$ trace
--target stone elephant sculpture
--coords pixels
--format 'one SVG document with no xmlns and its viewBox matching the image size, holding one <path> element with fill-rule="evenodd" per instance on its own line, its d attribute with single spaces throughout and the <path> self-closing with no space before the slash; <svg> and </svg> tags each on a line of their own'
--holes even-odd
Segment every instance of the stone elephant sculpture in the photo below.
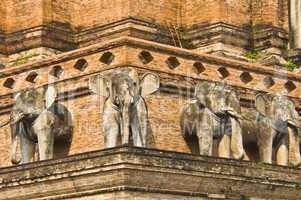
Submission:
<svg viewBox="0 0 301 200">
<path fill-rule="evenodd" d="M 258 144 L 260 160 L 266 163 L 272 163 L 273 147 L 275 151 L 275 159 L 277 164 L 282 165 L 288 165 L 299 166 L 301 163 L 300 152 L 299 131 L 300 127 L 299 122 L 299 117 L 295 109 L 294 103 L 287 97 L 283 95 L 273 96 L 266 94 L 262 93 L 257 95 L 256 96 L 255 105 L 257 114 L 255 123 L 257 127 L 256 132 L 257 144 Z"/>
<path fill-rule="evenodd" d="M 187 142 L 191 136 L 196 135 L 198 139 L 199 149 L 201 155 L 212 155 L 213 149 L 213 140 L 218 139 L 218 156 L 228 158 L 243 159 L 244 153 L 242 137 L 240 107 L 239 99 L 233 88 L 229 87 L 222 83 L 212 84 L 201 82 L 197 84 L 195 91 L 195 98 L 183 109 L 180 120 L 182 133 Z"/>
<path fill-rule="evenodd" d="M 54 101 L 56 100 L 57 92 L 53 86 L 49 86 L 42 88 L 32 89 L 19 93 L 15 97 L 15 103 L 12 109 L 9 122 L 11 130 L 12 152 L 11 160 L 13 164 L 23 163 L 28 163 L 33 161 L 35 156 L 36 146 L 38 144 L 39 160 L 53 159 L 54 145 L 55 140 L 60 138 L 66 140 L 71 138 L 72 131 L 71 116 L 66 107 Z M 20 141 L 20 148 L 21 158 L 17 161 L 16 155 L 18 143 Z"/>
<path fill-rule="evenodd" d="M 127 68 L 125 69 L 120 69 L 116 70 L 112 73 L 105 76 L 99 74 L 89 79 L 89 86 L 91 90 L 101 96 L 105 97 L 105 101 L 103 109 L 103 128 L 105 139 L 105 144 L 106 148 L 116 147 L 120 142 L 122 145 L 131 143 L 135 146 L 140 147 L 146 147 L 148 135 L 148 109 L 144 97 L 157 91 L 160 85 L 160 79 L 156 74 L 150 73 L 144 74 L 140 80 L 136 71 Z"/>
</svg>

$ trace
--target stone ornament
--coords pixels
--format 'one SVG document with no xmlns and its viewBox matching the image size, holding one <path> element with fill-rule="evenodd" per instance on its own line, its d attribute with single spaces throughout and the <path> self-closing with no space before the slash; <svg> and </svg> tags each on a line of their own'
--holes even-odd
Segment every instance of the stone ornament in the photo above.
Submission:
<svg viewBox="0 0 301 200">
<path fill-rule="evenodd" d="M 183 109 L 180 121 L 181 121 L 181 128 L 183 136 L 187 141 L 191 136 L 196 135 L 198 139 L 200 155 L 204 155 L 211 156 L 213 151 L 213 140 L 218 139 L 218 156 L 228 158 L 243 159 L 244 155 L 241 126 L 241 113 L 238 95 L 236 93 L 233 88 L 222 83 L 211 84 L 204 82 L 199 82 L 195 89 L 195 98 Z"/>
<path fill-rule="evenodd" d="M 148 129 L 148 112 L 146 103 L 144 97 L 157 91 L 160 85 L 160 80 L 157 74 L 150 73 L 144 74 L 140 80 L 138 74 L 135 70 L 127 68 L 123 69 L 117 69 L 110 74 L 104 75 L 99 74 L 89 79 L 89 88 L 95 93 L 106 98 L 103 110 L 103 128 L 105 140 L 105 147 L 108 148 L 115 147 L 119 144 L 125 145 L 131 143 L 135 146 L 140 147 L 147 147 Z"/>
<path fill-rule="evenodd" d="M 283 95 L 273 96 L 266 94 L 261 93 L 256 96 L 256 100 L 255 102 L 257 114 L 256 120 L 256 124 L 258 131 L 257 137 L 257 141 L 259 149 L 260 158 L 262 162 L 268 163 L 272 163 L 273 148 L 274 148 L 276 160 L 276 163 L 280 165 L 287 165 L 300 166 L 301 164 L 299 140 L 299 117 L 297 112 L 296 112 L 294 103 L 287 97 Z"/>
<path fill-rule="evenodd" d="M 12 148 L 12 155 L 11 160 L 14 165 L 20 163 L 22 164 L 34 161 L 36 146 L 37 145 L 40 160 L 52 159 L 53 157 L 55 139 L 62 137 L 71 139 L 72 126 L 70 122 L 71 116 L 66 107 L 54 101 L 56 100 L 57 92 L 53 86 L 49 86 L 44 88 L 31 89 L 17 94 L 15 97 L 15 103 L 12 109 L 10 120 Z M 17 161 L 16 155 L 18 144 L 20 142 L 21 159 Z"/>
</svg>

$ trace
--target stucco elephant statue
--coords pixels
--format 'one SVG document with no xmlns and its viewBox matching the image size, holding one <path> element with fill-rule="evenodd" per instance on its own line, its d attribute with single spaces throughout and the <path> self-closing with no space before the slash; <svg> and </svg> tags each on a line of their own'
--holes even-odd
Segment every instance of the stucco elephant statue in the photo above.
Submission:
<svg viewBox="0 0 301 200">
<path fill-rule="evenodd" d="M 31 89 L 17 94 L 15 97 L 15 103 L 12 109 L 10 120 L 12 148 L 12 155 L 11 160 L 13 164 L 17 164 L 21 162 L 22 164 L 32 162 L 35 156 L 36 146 L 38 144 L 39 160 L 53 159 L 54 144 L 55 139 L 62 138 L 67 139 L 71 139 L 72 126 L 70 120 L 71 120 L 71 116 L 66 107 L 56 102 L 55 101 L 57 93 L 53 86 L 49 86 L 44 88 Z M 17 161 L 16 155 L 18 142 L 20 142 L 21 159 Z"/>
<path fill-rule="evenodd" d="M 146 147 L 148 135 L 148 111 L 146 103 L 143 97 L 144 97 L 157 91 L 160 85 L 160 79 L 156 74 L 150 73 L 144 74 L 140 80 L 137 73 L 137 71 L 127 68 L 116 70 L 105 76 L 99 74 L 89 79 L 89 86 L 91 90 L 101 96 L 105 97 L 105 101 L 103 109 L 103 128 L 105 139 L 105 144 L 106 148 L 110 148 L 115 147 L 119 144 L 128 144 L 132 143 L 134 146 L 141 147 Z"/>
<path fill-rule="evenodd" d="M 299 117 L 295 109 L 294 103 L 287 97 L 283 95 L 273 96 L 266 94 L 261 93 L 256 96 L 256 100 L 255 102 L 257 114 L 256 118 L 257 132 L 257 144 L 258 144 L 260 160 L 266 163 L 272 163 L 273 147 L 274 147 L 276 159 L 276 163 L 280 165 L 289 165 L 297 166 L 301 165 L 300 151 L 299 132 L 300 127 L 299 122 Z"/>
<path fill-rule="evenodd" d="M 196 135 L 198 139 L 200 155 L 212 155 L 213 149 L 213 140 L 218 139 L 218 156 L 222 157 L 240 159 L 244 157 L 243 141 L 242 140 L 240 106 L 239 99 L 233 88 L 227 86 L 223 83 L 210 84 L 203 82 L 199 82 L 195 89 L 195 98 L 183 109 L 180 121 L 181 121 L 182 134 L 187 141 L 191 136 Z"/>
</svg>

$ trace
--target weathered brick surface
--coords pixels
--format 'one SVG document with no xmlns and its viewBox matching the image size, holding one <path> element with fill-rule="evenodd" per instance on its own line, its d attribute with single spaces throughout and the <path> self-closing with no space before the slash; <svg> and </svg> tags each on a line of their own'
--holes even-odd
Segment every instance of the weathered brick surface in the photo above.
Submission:
<svg viewBox="0 0 301 200">
<path fill-rule="evenodd" d="M 253 25 L 266 25 L 273 26 L 287 30 L 288 30 L 288 1 L 277 0 L 273 1 L 267 0 L 256 0 L 252 1 L 252 17 Z"/>
<path fill-rule="evenodd" d="M 181 40 L 182 46 L 186 48 L 198 48 L 203 52 L 214 52 L 218 51 L 241 56 L 246 49 L 250 48 L 255 25 L 268 25 L 272 27 L 262 38 L 261 44 L 256 46 L 259 50 L 268 48 L 267 43 L 273 47 L 284 48 L 287 40 L 288 24 L 288 9 L 286 1 L 271 0 L 273 1 L 259 0 L 254 1 L 244 0 L 239 1 L 231 0 L 222 1 L 218 0 L 166 0 L 154 2 L 146 0 L 131 1 L 121 0 L 102 1 L 92 0 L 84 0 L 58 1 L 42 0 L 36 1 L 31 0 L 21 1 L 5 1 L 1 2 L 3 9 L 7 11 L 0 14 L 0 26 L 5 32 L 5 44 L 0 45 L 0 53 L 11 55 L 41 46 L 66 51 L 97 43 L 101 41 L 126 35 L 169 44 L 179 46 L 178 36 Z M 282 32 L 282 36 L 269 36 L 268 32 Z M 213 51 L 203 50 L 203 46 L 210 47 Z M 195 31 L 200 33 L 191 38 L 191 34 Z M 213 25 L 217 26 L 215 30 L 211 30 Z M 217 46 L 226 45 L 223 49 Z M 228 28 L 224 29 L 225 23 Z M 238 34 L 239 40 L 235 39 Z"/>
<path fill-rule="evenodd" d="M 202 24 L 211 24 L 221 22 L 238 26 L 243 26 L 250 25 L 250 19 L 251 15 L 250 8 L 250 1 L 248 0 L 234 1 L 236 0 L 227 0 L 223 1 L 217 0 L 196 0 L 198 1 L 190 0 L 186 0 L 184 4 L 184 9 L 183 13 L 184 13 L 183 21 L 185 25 L 190 26 Z"/>
</svg>

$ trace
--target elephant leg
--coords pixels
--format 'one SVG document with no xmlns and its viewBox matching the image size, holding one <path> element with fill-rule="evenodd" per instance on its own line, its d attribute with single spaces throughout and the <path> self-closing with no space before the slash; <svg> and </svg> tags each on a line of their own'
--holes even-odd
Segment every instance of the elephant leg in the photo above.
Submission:
<svg viewBox="0 0 301 200">
<path fill-rule="evenodd" d="M 211 156 L 212 156 L 213 150 L 213 125 L 211 117 L 212 117 L 208 112 L 204 111 L 204 113 L 196 117 L 196 124 L 197 122 L 196 128 L 196 132 L 198 139 L 199 145 L 199 149 L 200 155 Z"/>
<path fill-rule="evenodd" d="M 289 147 L 289 163 L 293 165 L 293 166 L 297 166 L 301 165 L 300 150 L 300 146 L 299 137 L 298 133 L 296 129 L 288 127 L 288 137 Z"/>
<path fill-rule="evenodd" d="M 54 158 L 53 157 L 54 139 L 54 137 L 52 129 L 48 128 L 44 128 L 46 129 L 39 130 L 38 134 L 37 132 L 38 138 L 39 152 L 40 160 L 45 160 Z"/>
<path fill-rule="evenodd" d="M 258 129 L 259 131 L 257 135 L 257 144 L 259 149 L 259 153 L 260 161 L 265 163 L 272 164 L 272 160 L 273 144 L 273 135 L 275 135 L 277 133 L 273 130 L 265 126 L 260 126 L 259 124 Z"/>
<path fill-rule="evenodd" d="M 222 138 L 220 139 L 218 147 L 218 153 L 219 157 L 228 158 L 232 157 L 231 156 L 230 143 L 231 145 L 231 137 L 229 135 L 225 134 L 224 134 Z"/>
<path fill-rule="evenodd" d="M 213 134 L 210 128 L 200 128 L 196 131 L 198 131 L 197 136 L 198 134 L 199 149 L 200 155 L 211 156 L 212 156 L 213 146 Z"/>
<path fill-rule="evenodd" d="M 117 110 L 113 108 L 111 104 L 106 104 L 105 107 L 103 115 L 103 127 L 105 143 L 105 147 L 108 148 L 112 148 L 117 146 L 118 144 L 118 139 L 120 135 L 120 130 L 122 125 L 121 116 L 120 112 Z"/>
<path fill-rule="evenodd" d="M 286 136 L 282 138 L 279 144 L 279 145 L 276 150 L 276 163 L 279 165 L 287 166 L 288 164 L 288 137 Z"/>
<path fill-rule="evenodd" d="M 131 115 L 132 122 L 131 124 L 132 128 L 132 132 L 134 144 L 134 146 L 141 147 L 146 147 L 147 145 L 148 125 L 148 115 L 146 105 L 143 99 L 141 98 L 137 104 L 137 107 L 132 110 L 137 112 L 133 112 L 133 115 Z M 136 117 L 135 115 L 136 113 Z"/>
<path fill-rule="evenodd" d="M 119 132 L 119 127 L 117 123 L 111 123 L 113 124 L 109 124 L 105 126 L 104 125 L 105 142 L 106 149 L 107 148 L 112 148 L 117 146 L 118 144 L 118 139 L 120 131 Z"/>
<path fill-rule="evenodd" d="M 244 155 L 243 141 L 242 136 L 242 132 L 241 125 L 239 121 L 231 117 L 231 119 L 230 117 L 232 129 L 231 144 L 231 149 L 232 155 L 234 159 L 243 159 Z"/>
<path fill-rule="evenodd" d="M 25 164 L 28 163 L 33 162 L 34 157 L 35 153 L 35 143 L 29 140 L 25 135 L 21 134 L 20 136 L 20 140 L 21 156 L 21 164 Z"/>
<path fill-rule="evenodd" d="M 54 139 L 55 137 L 54 132 L 55 122 L 55 118 L 54 114 L 48 111 L 40 114 L 40 115 L 35 121 L 33 127 L 32 127 L 34 132 L 37 136 L 38 140 L 39 154 L 40 160 L 45 160 L 54 158 L 53 157 Z"/>
<path fill-rule="evenodd" d="M 273 144 L 272 138 L 268 138 L 266 142 L 264 143 L 266 144 L 259 144 L 259 148 L 260 160 L 265 163 L 272 164 L 272 145 L 273 147 L 272 142 Z"/>
<path fill-rule="evenodd" d="M 129 144 L 130 140 L 130 128 L 131 124 L 129 115 L 130 115 L 129 103 L 125 103 L 123 107 L 122 115 L 121 126 L 121 130 L 122 142 L 123 146 L 125 144 Z"/>
</svg>

